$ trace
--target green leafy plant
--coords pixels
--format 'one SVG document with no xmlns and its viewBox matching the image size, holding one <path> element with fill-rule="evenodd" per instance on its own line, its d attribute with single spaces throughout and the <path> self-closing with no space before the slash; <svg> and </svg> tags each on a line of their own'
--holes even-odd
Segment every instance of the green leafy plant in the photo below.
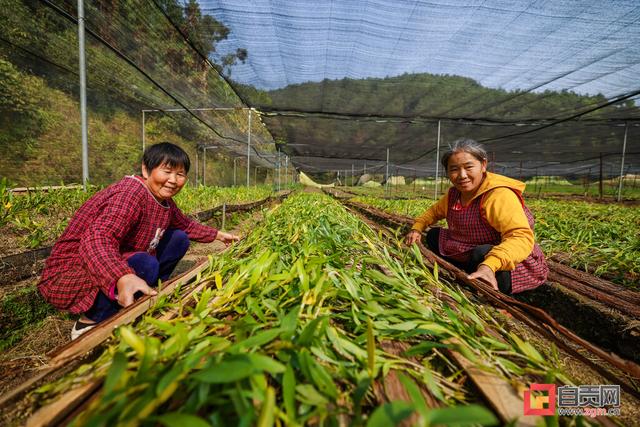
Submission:
<svg viewBox="0 0 640 427">
<path fill-rule="evenodd" d="M 454 423 L 496 424 L 497 420 L 487 408 L 468 404 L 476 401 L 474 389 L 462 380 L 461 372 L 447 352 L 458 351 L 479 368 L 524 384 L 553 372 L 559 380 L 568 381 L 555 367 L 554 360 L 545 360 L 529 343 L 502 329 L 489 309 L 477 305 L 455 286 L 437 278 L 416 250 L 406 251 L 398 240 L 386 241 L 328 197 L 316 194 L 292 195 L 281 207 L 272 209 L 248 237 L 218 257 L 213 257 L 210 269 L 201 279 L 210 285 L 194 297 L 192 303 L 165 301 L 152 312 L 157 316 L 170 309 L 182 307 L 177 317 L 163 320 L 148 316 L 134 328 L 120 327 L 116 340 L 91 367 L 84 367 L 65 378 L 40 390 L 41 398 L 48 399 L 76 384 L 95 378 L 104 378 L 104 387 L 98 399 L 75 421 L 79 425 L 99 423 L 136 425 L 154 423 L 168 425 L 177 420 L 204 425 L 290 425 L 347 423 L 373 426 L 417 416 L 420 424 Z M 413 401 L 381 403 L 374 391 L 374 384 L 384 381 L 390 371 L 398 372 Z M 442 409 L 429 409 L 419 395 L 427 392 Z M 403 351 L 388 352 L 388 345 L 400 345 Z"/>
<path fill-rule="evenodd" d="M 637 232 L 640 227 L 640 212 L 637 208 L 629 206 L 573 201 L 561 201 L 546 199 L 533 199 L 526 202 L 534 214 L 536 221 L 535 229 L 536 239 L 547 257 L 557 256 L 572 267 L 609 279 L 616 283 L 635 289 L 640 281 L 640 236 Z M 433 201 L 424 199 L 410 200 L 390 200 L 370 197 L 356 197 L 354 200 L 396 214 L 404 214 L 416 217 L 432 205 Z"/>
</svg>

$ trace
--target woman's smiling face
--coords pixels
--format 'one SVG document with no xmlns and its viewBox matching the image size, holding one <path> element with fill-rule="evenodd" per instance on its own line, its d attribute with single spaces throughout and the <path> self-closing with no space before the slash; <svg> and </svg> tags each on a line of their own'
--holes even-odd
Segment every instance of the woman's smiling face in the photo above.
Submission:
<svg viewBox="0 0 640 427">
<path fill-rule="evenodd" d="M 149 172 L 143 164 L 142 169 L 143 175 L 147 187 L 153 195 L 159 201 L 164 201 L 170 199 L 180 191 L 187 181 L 187 174 L 183 166 L 175 167 L 171 167 L 165 163 L 153 169 Z"/>
<path fill-rule="evenodd" d="M 487 160 L 480 161 L 473 155 L 463 151 L 452 154 L 448 160 L 447 169 L 448 177 L 452 183 L 462 194 L 471 195 L 476 191 L 482 182 L 486 171 Z"/>
</svg>

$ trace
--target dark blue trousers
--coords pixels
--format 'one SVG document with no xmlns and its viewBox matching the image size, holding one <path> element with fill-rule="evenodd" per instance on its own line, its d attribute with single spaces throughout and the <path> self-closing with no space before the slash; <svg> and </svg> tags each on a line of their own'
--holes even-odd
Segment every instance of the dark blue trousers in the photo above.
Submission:
<svg viewBox="0 0 640 427">
<path fill-rule="evenodd" d="M 187 252 L 189 245 L 189 239 L 187 235 L 184 231 L 176 229 L 166 230 L 156 250 L 156 255 L 151 255 L 145 252 L 138 252 L 129 257 L 127 261 L 130 267 L 135 271 L 136 275 L 143 279 L 148 285 L 153 287 L 157 286 L 158 279 L 165 281 L 168 279 L 178 263 Z M 122 308 L 117 301 L 110 300 L 101 290 L 97 295 L 96 299 L 93 305 L 85 314 L 86 317 L 96 322 L 100 322 L 112 316 Z"/>
</svg>

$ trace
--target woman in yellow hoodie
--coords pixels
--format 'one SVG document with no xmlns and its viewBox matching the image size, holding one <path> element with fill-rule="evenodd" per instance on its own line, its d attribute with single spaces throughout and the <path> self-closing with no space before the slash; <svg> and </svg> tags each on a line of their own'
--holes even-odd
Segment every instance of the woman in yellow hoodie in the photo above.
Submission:
<svg viewBox="0 0 640 427">
<path fill-rule="evenodd" d="M 548 270 L 542 251 L 534 241 L 534 220 L 522 197 L 525 186 L 522 182 L 500 175 L 487 172 L 487 153 L 481 145 L 470 139 L 458 139 L 440 159 L 453 186 L 438 202 L 417 218 L 406 239 L 408 245 L 420 240 L 423 230 L 445 217 L 449 228 L 431 227 L 427 233 L 426 244 L 433 251 L 469 273 L 469 278 L 481 278 L 492 284 L 495 289 L 507 294 L 513 294 L 532 289 L 545 282 Z"/>
</svg>

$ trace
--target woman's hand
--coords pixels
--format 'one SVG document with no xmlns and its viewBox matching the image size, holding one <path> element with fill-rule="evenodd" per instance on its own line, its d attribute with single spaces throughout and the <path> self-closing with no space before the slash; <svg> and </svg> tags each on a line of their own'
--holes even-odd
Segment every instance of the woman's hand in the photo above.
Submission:
<svg viewBox="0 0 640 427">
<path fill-rule="evenodd" d="M 476 279 L 480 278 L 485 280 L 486 282 L 490 283 L 495 290 L 499 290 L 496 278 L 495 277 L 495 273 L 486 265 L 480 264 L 477 270 L 473 273 L 468 276 L 469 279 Z"/>
<path fill-rule="evenodd" d="M 236 235 L 229 233 L 218 231 L 216 238 L 216 240 L 218 240 L 222 242 L 226 245 L 227 245 L 234 242 L 235 241 L 239 241 L 240 237 Z"/>
<path fill-rule="evenodd" d="M 146 295 L 157 295 L 157 291 L 147 285 L 147 283 L 141 278 L 134 274 L 126 274 L 117 281 L 116 286 L 118 292 L 117 299 L 118 303 L 123 307 L 127 307 L 133 303 L 135 299 L 134 297 L 135 293 L 139 291 Z"/>
<path fill-rule="evenodd" d="M 421 233 L 416 230 L 412 230 L 406 235 L 405 239 L 405 243 L 410 246 L 414 243 L 419 241 L 422 237 L 422 233 Z"/>
</svg>

